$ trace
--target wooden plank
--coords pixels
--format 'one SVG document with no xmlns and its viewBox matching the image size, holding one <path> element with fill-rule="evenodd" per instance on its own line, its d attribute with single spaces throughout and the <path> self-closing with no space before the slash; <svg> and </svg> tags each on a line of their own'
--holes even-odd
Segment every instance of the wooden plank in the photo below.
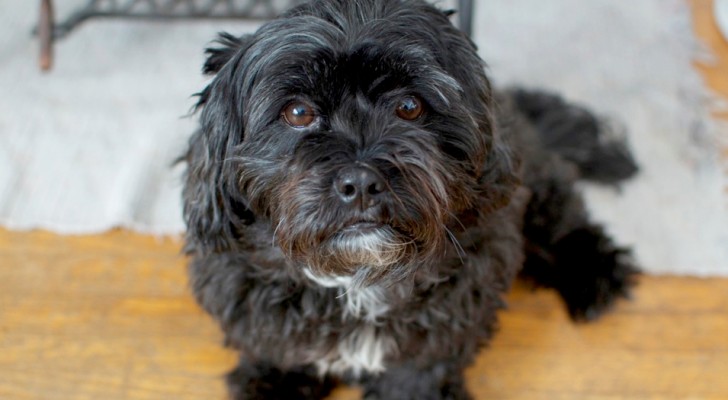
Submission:
<svg viewBox="0 0 728 400">
<path fill-rule="evenodd" d="M 221 376 L 235 364 L 236 354 L 221 347 L 221 335 L 213 322 L 195 305 L 186 286 L 185 261 L 179 251 L 181 243 L 177 238 L 160 240 L 123 231 L 83 237 L 64 237 L 41 232 L 21 233 L 0 230 L 0 399 L 74 400 L 103 398 L 108 400 L 195 399 L 225 399 Z M 510 309 L 501 313 L 501 330 L 492 344 L 467 372 L 468 383 L 478 399 L 728 399 L 728 317 L 728 280 L 645 276 L 632 302 L 621 302 L 612 314 L 593 324 L 571 324 L 554 292 L 546 290 L 533 291 L 518 284 L 508 296 Z M 340 400 L 358 399 L 358 389 L 339 390 L 332 398 Z"/>
<path fill-rule="evenodd" d="M 179 254 L 179 241 L 155 239 L 118 231 L 106 235 L 79 237 L 60 237 L 44 233 L 0 233 L 0 389 L 0 399 L 177 399 L 224 398 L 220 377 L 234 362 L 235 356 L 222 348 L 220 334 L 207 316 L 196 307 L 186 287 L 184 260 Z"/>
</svg>

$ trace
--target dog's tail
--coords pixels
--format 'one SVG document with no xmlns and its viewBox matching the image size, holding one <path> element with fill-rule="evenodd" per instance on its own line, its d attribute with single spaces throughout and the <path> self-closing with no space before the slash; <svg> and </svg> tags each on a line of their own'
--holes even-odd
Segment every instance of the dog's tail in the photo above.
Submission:
<svg viewBox="0 0 728 400">
<path fill-rule="evenodd" d="M 632 176 L 638 171 L 638 166 L 627 145 L 624 135 L 618 135 L 619 130 L 609 124 L 609 122 L 594 115 L 584 108 L 566 102 L 558 96 L 544 92 L 515 89 L 508 92 L 518 108 L 538 130 L 543 146 L 576 165 L 579 169 L 583 179 L 609 184 L 615 184 Z"/>
</svg>

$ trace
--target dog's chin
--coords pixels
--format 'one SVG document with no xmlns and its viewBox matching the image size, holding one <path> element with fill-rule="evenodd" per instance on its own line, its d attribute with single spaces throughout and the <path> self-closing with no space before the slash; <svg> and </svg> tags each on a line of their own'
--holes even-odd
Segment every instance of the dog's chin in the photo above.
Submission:
<svg viewBox="0 0 728 400">
<path fill-rule="evenodd" d="M 409 241 L 388 225 L 384 225 L 373 223 L 358 223 L 345 228 L 328 241 L 329 252 L 340 260 L 344 265 L 359 266 L 368 266 L 374 268 L 385 268 L 399 263 L 406 254 L 406 248 Z"/>
<path fill-rule="evenodd" d="M 369 222 L 361 222 L 345 227 L 320 244 L 317 249 L 310 251 L 306 266 L 316 275 L 322 277 L 351 277 L 362 283 L 373 283 L 376 279 L 384 276 L 398 268 L 407 258 L 411 257 L 414 247 L 413 241 L 389 225 Z"/>
</svg>

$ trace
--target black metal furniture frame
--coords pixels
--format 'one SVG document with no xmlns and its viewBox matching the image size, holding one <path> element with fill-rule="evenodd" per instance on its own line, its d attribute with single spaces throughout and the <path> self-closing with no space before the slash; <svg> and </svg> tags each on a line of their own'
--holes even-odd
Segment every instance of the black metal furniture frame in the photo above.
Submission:
<svg viewBox="0 0 728 400">
<path fill-rule="evenodd" d="M 37 30 L 41 45 L 40 68 L 47 71 L 52 67 L 53 57 L 53 41 L 64 37 L 84 22 L 92 18 L 122 18 L 156 20 L 202 19 L 243 19 L 262 20 L 271 19 L 286 9 L 306 0 L 138 0 L 89 0 L 85 6 L 74 13 L 65 21 L 58 23 L 54 22 L 53 0 L 41 0 L 39 22 Z M 471 35 L 473 0 L 458 0 L 459 17 L 459 26 L 466 34 Z"/>
</svg>

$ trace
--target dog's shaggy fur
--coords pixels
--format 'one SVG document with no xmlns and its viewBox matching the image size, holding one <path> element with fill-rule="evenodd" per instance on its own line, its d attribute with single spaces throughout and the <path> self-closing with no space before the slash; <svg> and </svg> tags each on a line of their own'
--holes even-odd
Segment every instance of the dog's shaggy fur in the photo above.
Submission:
<svg viewBox="0 0 728 400">
<path fill-rule="evenodd" d="M 473 44 L 448 21 L 448 14 L 418 0 L 318 0 L 298 7 L 246 37 L 220 36 L 220 48 L 209 49 L 204 71 L 215 77 L 200 95 L 201 128 L 190 140 L 184 202 L 191 283 L 198 301 L 221 325 L 228 345 L 242 352 L 240 366 L 227 377 L 233 399 L 311 399 L 324 397 L 337 379 L 360 382 L 369 399 L 469 399 L 461 373 L 496 330 L 496 312 L 504 305 L 501 297 L 519 271 L 541 285 L 553 287 L 561 294 L 573 319 L 592 319 L 628 292 L 636 272 L 623 249 L 616 247 L 600 227 L 590 221 L 573 183 L 580 177 L 614 184 L 637 170 L 624 145 L 610 136 L 606 125 L 586 111 L 549 94 L 515 90 L 494 92 Z M 288 120 L 291 103 L 305 121 L 299 125 Z"/>
</svg>

